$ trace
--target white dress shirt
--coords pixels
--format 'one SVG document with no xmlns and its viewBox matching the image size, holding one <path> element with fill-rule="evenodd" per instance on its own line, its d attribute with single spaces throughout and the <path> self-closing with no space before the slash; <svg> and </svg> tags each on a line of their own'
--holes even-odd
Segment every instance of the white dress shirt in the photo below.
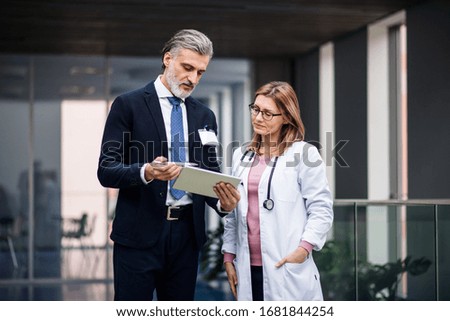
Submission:
<svg viewBox="0 0 450 321">
<path fill-rule="evenodd" d="M 155 87 L 159 100 L 163 117 L 169 151 L 171 150 L 171 112 L 173 107 L 168 98 L 174 96 L 164 85 L 161 81 L 161 74 L 154 82 Z M 169 190 L 169 183 L 168 186 L 167 194 L 166 205 L 175 206 L 181 206 L 193 203 L 192 202 L 191 193 L 186 193 L 181 199 L 177 200 L 173 198 Z M 188 127 L 186 106 L 183 98 L 180 107 L 181 106 L 182 110 L 183 122 L 183 127 L 185 143 L 185 149 L 186 161 L 190 160 L 189 159 L 188 137 Z M 144 164 L 140 172 L 142 181 L 146 184 L 150 183 L 152 181 L 145 181 L 145 169 L 148 164 Z M 170 160 L 170 151 L 169 153 L 169 162 Z"/>
</svg>

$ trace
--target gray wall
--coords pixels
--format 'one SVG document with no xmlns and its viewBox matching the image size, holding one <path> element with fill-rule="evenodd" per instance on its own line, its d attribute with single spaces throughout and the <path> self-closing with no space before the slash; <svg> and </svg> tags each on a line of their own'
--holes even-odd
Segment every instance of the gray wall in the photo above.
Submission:
<svg viewBox="0 0 450 321">
<path fill-rule="evenodd" d="M 315 50 L 299 58 L 295 62 L 295 90 L 298 96 L 301 114 L 305 126 L 306 134 L 305 140 L 312 143 L 319 142 L 319 63 L 319 54 L 318 50 Z"/>
<path fill-rule="evenodd" d="M 261 86 L 271 81 L 284 81 L 289 82 L 292 86 L 294 81 L 293 74 L 294 73 L 293 66 L 293 60 L 288 58 L 284 59 L 258 59 L 254 60 L 253 65 L 253 77 L 254 89 L 252 94 Z"/>
<path fill-rule="evenodd" d="M 408 91 L 408 124 L 409 194 L 409 198 L 450 198 L 450 185 L 447 181 L 450 177 L 450 56 L 450 6 L 431 3 L 413 8 L 407 11 Z"/>
<path fill-rule="evenodd" d="M 347 167 L 336 166 L 335 181 L 336 198 L 367 198 L 367 75 L 367 33 L 365 29 L 336 41 L 334 46 L 335 54 L 335 142 L 342 140 L 349 141 L 340 154 L 349 166 Z"/>
<path fill-rule="evenodd" d="M 448 57 L 450 52 L 450 8 L 448 4 L 444 5 L 434 2 L 408 9 L 407 14 L 408 88 L 408 152 L 409 167 L 408 179 L 409 197 L 417 199 L 432 198 L 450 198 L 450 186 L 448 182 L 450 175 L 450 61 Z M 438 267 L 439 275 L 435 273 L 436 263 L 434 257 L 435 246 L 434 241 L 434 208 L 408 210 L 408 249 L 409 254 L 416 258 L 425 257 L 432 260 L 432 265 L 426 274 L 417 277 L 409 276 L 408 283 L 411 289 L 409 298 L 423 297 L 424 292 L 434 298 L 435 293 L 434 280 L 439 278 L 441 300 L 450 300 L 450 262 L 447 254 L 450 250 L 450 237 L 448 232 L 450 228 L 450 207 L 438 208 L 438 239 L 440 258 Z"/>
</svg>

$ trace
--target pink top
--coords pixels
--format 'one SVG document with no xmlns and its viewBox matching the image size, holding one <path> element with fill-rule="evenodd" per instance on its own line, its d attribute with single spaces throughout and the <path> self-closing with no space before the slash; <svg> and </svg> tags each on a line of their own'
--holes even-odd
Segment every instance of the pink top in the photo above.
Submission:
<svg viewBox="0 0 450 321">
<path fill-rule="evenodd" d="M 258 190 L 260 179 L 267 165 L 270 161 L 270 157 L 260 157 L 256 154 L 255 160 L 249 172 L 248 181 L 248 206 L 247 217 L 248 239 L 250 254 L 250 264 L 253 266 L 262 266 L 261 244 L 260 235 L 259 207 Z M 305 241 L 301 241 L 300 246 L 306 249 L 309 253 L 313 250 L 313 245 Z M 224 262 L 232 262 L 235 256 L 234 254 L 228 253 L 224 253 Z"/>
<path fill-rule="evenodd" d="M 270 158 L 256 156 L 253 165 L 249 171 L 248 182 L 248 206 L 247 217 L 248 239 L 250 254 L 250 262 L 252 266 L 262 266 L 261 248 L 260 231 L 259 208 L 258 188 L 261 176 L 270 160 Z"/>
</svg>

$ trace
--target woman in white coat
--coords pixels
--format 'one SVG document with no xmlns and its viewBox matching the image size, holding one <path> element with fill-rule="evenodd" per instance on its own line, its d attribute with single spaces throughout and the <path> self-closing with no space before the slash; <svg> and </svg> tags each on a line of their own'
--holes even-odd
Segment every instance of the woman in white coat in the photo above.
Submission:
<svg viewBox="0 0 450 321">
<path fill-rule="evenodd" d="M 332 225 L 333 217 L 333 202 L 326 178 L 324 165 L 317 149 L 313 146 L 304 142 L 304 128 L 300 115 L 299 105 L 295 92 L 289 84 L 284 82 L 271 82 L 256 90 L 254 103 L 250 104 L 250 109 L 254 134 L 250 144 L 236 150 L 233 156 L 233 175 L 243 178 L 239 188 L 241 199 L 236 209 L 226 216 L 222 251 L 224 255 L 224 263 L 232 292 L 238 300 L 323 300 L 319 274 L 311 254 L 312 250 L 320 251 L 326 240 L 326 236 Z"/>
</svg>

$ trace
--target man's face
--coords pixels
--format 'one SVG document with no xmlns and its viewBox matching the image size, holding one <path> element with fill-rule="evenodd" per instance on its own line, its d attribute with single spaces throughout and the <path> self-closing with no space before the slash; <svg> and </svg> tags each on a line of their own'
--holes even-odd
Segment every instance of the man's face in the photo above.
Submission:
<svg viewBox="0 0 450 321">
<path fill-rule="evenodd" d="M 176 96 L 183 99 L 189 97 L 199 82 L 209 63 L 210 59 L 208 55 L 201 55 L 194 51 L 187 49 L 180 49 L 175 57 L 169 52 L 164 55 L 163 61 L 166 67 L 161 79 L 164 85 Z"/>
</svg>

